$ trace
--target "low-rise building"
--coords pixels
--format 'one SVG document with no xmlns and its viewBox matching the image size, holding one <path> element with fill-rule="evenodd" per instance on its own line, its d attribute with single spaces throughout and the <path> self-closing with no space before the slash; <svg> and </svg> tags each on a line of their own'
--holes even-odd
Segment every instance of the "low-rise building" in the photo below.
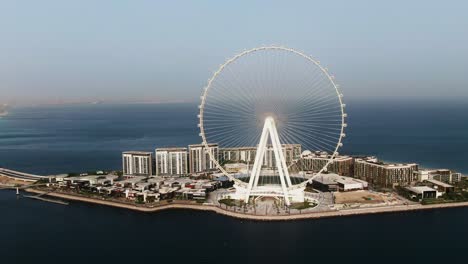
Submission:
<svg viewBox="0 0 468 264">
<path fill-rule="evenodd" d="M 362 180 L 349 177 L 347 177 L 341 176 L 340 179 L 336 180 L 338 184 L 339 191 L 344 191 L 342 192 L 358 190 L 363 190 L 368 189 L 368 184 L 367 182 Z"/>
<path fill-rule="evenodd" d="M 76 176 L 70 177 L 56 178 L 56 180 L 59 179 L 62 181 L 67 182 L 71 182 L 69 183 L 73 184 L 77 182 L 85 183 L 91 186 L 98 185 L 110 185 L 114 184 L 114 181 L 117 180 L 118 176 L 114 175 L 87 175 L 85 176 Z"/>
<path fill-rule="evenodd" d="M 227 173 L 247 173 L 248 171 L 248 165 L 243 163 L 228 163 L 224 165 L 224 167 Z"/>
<path fill-rule="evenodd" d="M 344 191 L 363 190 L 368 188 L 368 183 L 362 180 L 344 176 L 341 176 L 337 174 L 331 173 L 326 174 L 322 174 L 316 177 L 312 181 L 312 187 L 318 190 L 326 192 Z"/>
<path fill-rule="evenodd" d="M 434 189 L 426 186 L 409 186 L 411 187 L 406 187 L 406 189 L 410 194 L 410 196 L 414 199 L 422 200 L 423 199 L 433 199 L 438 197 L 437 190 Z"/>
<path fill-rule="evenodd" d="M 435 189 L 439 192 L 442 193 L 449 193 L 454 191 L 454 186 L 451 185 L 434 179 L 429 179 L 425 181 L 426 184 Z"/>
<path fill-rule="evenodd" d="M 142 182 L 147 178 L 144 176 L 134 176 L 121 181 L 117 181 L 115 182 L 115 186 L 125 188 L 129 188 L 134 189 L 138 183 Z"/>
<path fill-rule="evenodd" d="M 449 183 L 457 183 L 462 181 L 463 179 L 463 175 L 460 173 L 456 172 L 452 172 L 451 174 L 451 178 Z"/>
<path fill-rule="evenodd" d="M 414 172 L 418 179 L 418 181 L 423 182 L 427 180 L 431 179 L 451 184 L 459 182 L 463 179 L 461 173 L 454 172 L 448 169 L 422 169 L 424 170 L 419 170 L 415 172 Z"/>
<path fill-rule="evenodd" d="M 178 190 L 175 192 L 175 195 L 183 199 L 190 200 L 201 200 L 206 199 L 207 195 L 206 190 L 204 189 L 195 189 L 187 188 L 183 188 Z"/>
</svg>

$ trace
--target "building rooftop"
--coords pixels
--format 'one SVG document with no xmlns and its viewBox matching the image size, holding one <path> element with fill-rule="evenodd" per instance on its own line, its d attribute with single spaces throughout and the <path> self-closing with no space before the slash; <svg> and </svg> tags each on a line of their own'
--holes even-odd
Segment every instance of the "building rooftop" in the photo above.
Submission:
<svg viewBox="0 0 468 264">
<path fill-rule="evenodd" d="M 323 174 L 319 175 L 313 179 L 314 181 L 319 182 L 326 185 L 333 184 L 337 184 L 339 180 L 345 180 L 350 177 L 341 176 L 337 174 L 331 173 L 327 173 L 329 174 Z"/>
<path fill-rule="evenodd" d="M 186 152 L 187 150 L 187 148 L 185 147 L 166 147 L 164 148 L 156 148 L 156 152 L 161 151 L 178 152 Z"/>
<path fill-rule="evenodd" d="M 140 182 L 148 177 L 142 176 L 135 176 L 131 178 L 130 178 L 120 181 L 116 182 L 122 184 L 128 183 L 132 183 L 133 184 L 139 182 Z"/>
<path fill-rule="evenodd" d="M 250 150 L 254 150 L 254 152 L 257 148 L 258 147 L 250 146 L 246 146 L 244 147 L 234 147 L 224 148 L 220 148 L 220 150 L 225 151 L 235 151 Z"/>
<path fill-rule="evenodd" d="M 154 183 L 163 182 L 165 181 L 165 178 L 158 176 L 152 176 L 146 181 Z"/>
<path fill-rule="evenodd" d="M 187 147 L 191 148 L 203 147 L 206 145 L 202 144 L 192 144 Z M 218 147 L 218 143 L 209 143 L 208 146 L 211 147 Z"/>
<path fill-rule="evenodd" d="M 410 187 L 406 187 L 406 189 L 418 194 L 422 194 L 424 192 L 432 191 L 436 191 L 435 189 L 425 186 L 414 186 Z"/>
<path fill-rule="evenodd" d="M 327 160 L 331 158 L 331 155 L 327 153 L 317 152 L 311 153 L 313 152 L 307 151 L 305 151 L 301 154 L 303 159 L 322 159 Z M 334 157 L 334 160 L 339 161 L 343 160 L 352 159 L 352 157 L 350 156 L 340 156 L 342 155 Z"/>
<path fill-rule="evenodd" d="M 435 184 L 434 185 L 440 186 L 445 188 L 449 188 L 453 187 L 452 185 L 436 180 L 432 179 L 429 179 L 425 181 Z"/>
<path fill-rule="evenodd" d="M 126 151 L 122 153 L 125 154 L 140 155 L 152 155 L 152 152 L 138 151 Z"/>
<path fill-rule="evenodd" d="M 137 182 L 136 185 L 137 188 L 144 188 L 153 184 L 154 183 L 148 182 Z"/>
<path fill-rule="evenodd" d="M 377 158 L 373 157 L 368 157 L 364 158 L 356 158 L 356 162 L 363 162 L 371 164 L 382 167 L 389 168 L 406 168 L 414 166 L 415 166 L 419 165 L 415 163 L 386 163 L 378 160 Z"/>
</svg>

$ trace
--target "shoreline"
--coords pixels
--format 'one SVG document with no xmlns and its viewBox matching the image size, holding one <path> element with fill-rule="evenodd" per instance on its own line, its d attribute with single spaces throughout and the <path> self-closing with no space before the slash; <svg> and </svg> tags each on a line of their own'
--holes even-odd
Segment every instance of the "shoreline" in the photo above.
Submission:
<svg viewBox="0 0 468 264">
<path fill-rule="evenodd" d="M 69 200 L 108 206 L 142 212 L 148 213 L 152 213 L 166 210 L 179 209 L 203 211 L 210 211 L 222 215 L 239 219 L 259 221 L 285 221 L 298 220 L 313 219 L 361 215 L 377 214 L 426 210 L 463 207 L 468 207 L 468 202 L 452 203 L 425 205 L 418 204 L 391 206 L 363 208 L 317 212 L 289 215 L 258 215 L 246 214 L 234 211 L 230 211 L 214 205 L 187 204 L 175 203 L 153 207 L 140 207 L 135 205 L 120 203 L 112 201 L 101 200 L 73 195 L 53 192 L 48 192 L 29 188 L 24 191 L 39 194 L 46 194 L 48 196 Z"/>
</svg>

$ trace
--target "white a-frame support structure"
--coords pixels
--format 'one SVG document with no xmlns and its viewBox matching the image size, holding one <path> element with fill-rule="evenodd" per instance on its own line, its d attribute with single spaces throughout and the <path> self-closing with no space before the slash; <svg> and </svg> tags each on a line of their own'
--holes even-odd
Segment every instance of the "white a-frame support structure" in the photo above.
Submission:
<svg viewBox="0 0 468 264">
<path fill-rule="evenodd" d="M 279 138 L 275 122 L 272 117 L 266 117 L 263 129 L 259 144 L 257 150 L 255 160 L 250 177 L 248 188 L 246 193 L 245 202 L 249 201 L 250 196 L 258 196 L 262 193 L 268 192 L 268 189 L 259 191 L 257 191 L 260 174 L 268 142 L 268 136 L 270 136 L 273 150 L 281 184 L 281 191 L 286 205 L 290 206 L 290 202 L 288 188 L 292 186 L 291 181 Z M 276 188 L 271 190 L 273 192 L 277 192 Z"/>
</svg>

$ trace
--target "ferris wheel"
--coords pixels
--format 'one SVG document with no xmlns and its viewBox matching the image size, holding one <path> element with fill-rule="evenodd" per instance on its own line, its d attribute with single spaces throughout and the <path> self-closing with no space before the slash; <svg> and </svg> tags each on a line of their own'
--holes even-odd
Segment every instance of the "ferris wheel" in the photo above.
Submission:
<svg viewBox="0 0 468 264">
<path fill-rule="evenodd" d="M 293 190 L 304 188 L 314 177 L 294 177 L 297 172 L 308 170 L 302 161 L 306 155 L 314 152 L 327 153 L 325 165 L 313 174 L 318 175 L 324 172 L 338 154 L 344 136 L 345 120 L 347 116 L 344 110 L 343 96 L 328 69 L 309 56 L 290 48 L 279 46 L 267 46 L 247 50 L 229 59 L 213 74 L 203 92 L 199 109 L 199 121 L 200 135 L 206 148 L 212 143 L 218 143 L 220 148 L 252 148 L 256 150 L 248 162 L 248 180 L 243 180 L 227 172 L 220 157 L 208 152 L 210 158 L 219 170 L 235 182 L 237 186 L 246 190 L 246 199 L 256 192 L 260 178 L 264 173 L 268 153 L 272 153 L 274 170 L 279 178 L 278 187 L 270 186 L 261 190 L 264 193 L 278 193 L 286 198 Z M 290 153 L 284 150 L 289 146 L 299 146 L 300 151 Z"/>
</svg>

